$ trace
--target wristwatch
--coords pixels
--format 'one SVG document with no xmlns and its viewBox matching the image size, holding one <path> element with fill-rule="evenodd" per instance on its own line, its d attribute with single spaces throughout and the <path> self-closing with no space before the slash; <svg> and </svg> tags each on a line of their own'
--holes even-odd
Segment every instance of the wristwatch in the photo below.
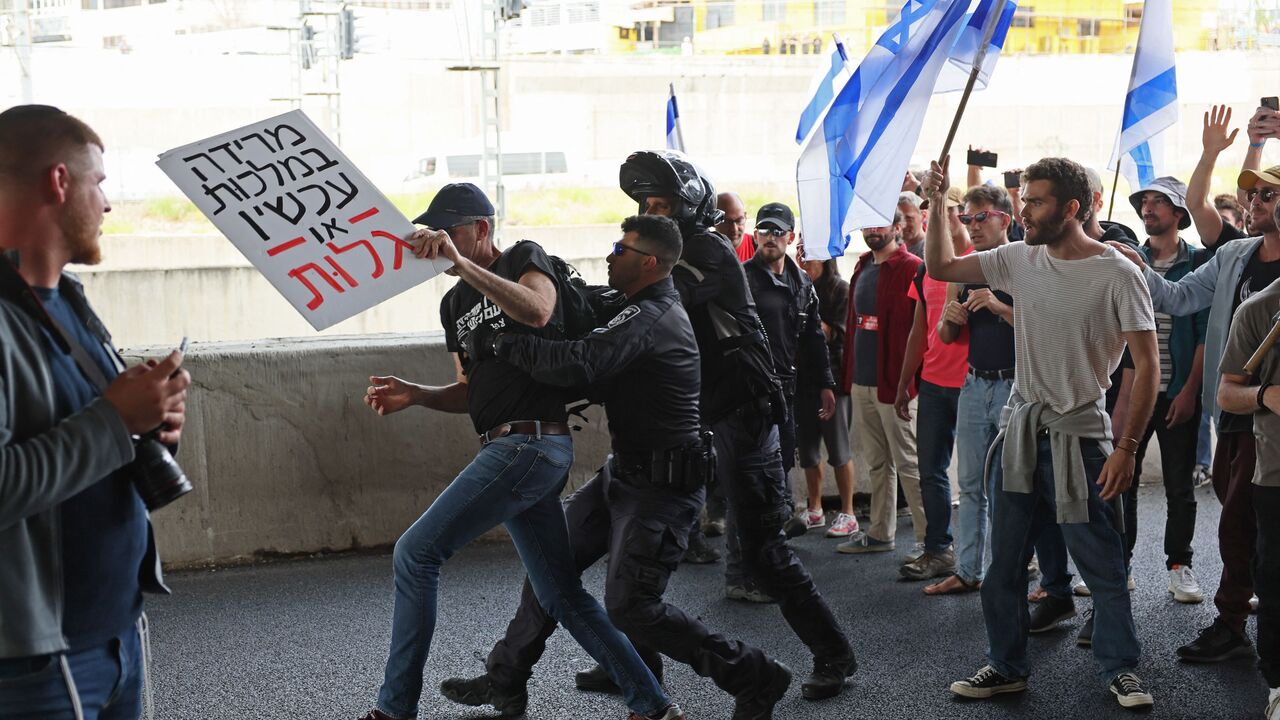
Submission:
<svg viewBox="0 0 1280 720">
<path fill-rule="evenodd" d="M 1256 397 L 1256 402 L 1258 406 L 1258 410 L 1254 412 L 1262 413 L 1269 411 L 1265 404 L 1265 392 L 1274 385 L 1268 382 L 1263 382 L 1259 387 Z"/>
</svg>

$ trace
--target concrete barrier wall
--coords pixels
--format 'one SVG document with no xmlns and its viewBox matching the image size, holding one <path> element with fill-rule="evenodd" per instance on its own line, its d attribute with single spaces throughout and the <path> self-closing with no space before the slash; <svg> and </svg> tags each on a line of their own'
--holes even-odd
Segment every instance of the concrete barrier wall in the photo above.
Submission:
<svg viewBox="0 0 1280 720">
<path fill-rule="evenodd" d="M 274 341 L 196 346 L 186 361 L 194 379 L 184 439 L 177 458 L 196 489 L 153 516 L 164 561 L 172 566 L 231 561 L 265 555 L 335 551 L 391 545 L 472 458 L 479 447 L 469 418 L 413 408 L 393 416 L 379 417 L 362 402 L 369 374 L 390 374 L 432 384 L 451 382 L 455 371 L 440 334 Z M 607 454 L 608 438 L 597 407 L 588 412 L 593 421 L 574 436 L 576 458 L 570 481 L 572 488 L 584 482 Z M 134 359 L 162 352 L 157 348 L 137 353 Z"/>
</svg>

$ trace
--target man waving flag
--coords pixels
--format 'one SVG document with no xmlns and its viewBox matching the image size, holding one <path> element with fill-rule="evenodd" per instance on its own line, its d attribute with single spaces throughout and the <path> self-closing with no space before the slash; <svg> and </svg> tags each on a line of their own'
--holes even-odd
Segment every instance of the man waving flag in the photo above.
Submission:
<svg viewBox="0 0 1280 720">
<path fill-rule="evenodd" d="M 1125 103 L 1121 130 L 1108 168 L 1115 169 L 1117 160 L 1133 191 L 1144 187 L 1157 177 L 1167 174 L 1162 168 L 1163 160 L 1162 132 L 1178 120 L 1176 77 L 1172 20 L 1172 0 L 1145 0 L 1138 41 Z"/>
<path fill-rule="evenodd" d="M 796 171 L 807 257 L 821 259 L 844 254 L 850 232 L 865 227 L 891 224 L 903 176 L 918 139 L 931 94 L 961 88 L 949 80 L 939 85 L 945 68 L 948 76 L 957 68 L 970 73 L 976 59 L 985 73 L 978 73 L 983 86 L 990 75 L 996 53 L 1003 44 L 1015 4 L 1007 0 L 978 0 L 971 16 L 969 0 L 907 0 L 896 23 L 886 30 L 839 92 L 804 147 Z"/>
</svg>

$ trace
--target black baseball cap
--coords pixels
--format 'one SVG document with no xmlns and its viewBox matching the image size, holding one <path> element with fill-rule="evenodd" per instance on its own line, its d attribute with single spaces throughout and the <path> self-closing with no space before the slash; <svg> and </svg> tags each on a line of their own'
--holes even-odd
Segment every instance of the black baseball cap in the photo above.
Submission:
<svg viewBox="0 0 1280 720">
<path fill-rule="evenodd" d="M 470 218 L 481 217 L 490 217 L 496 213 L 492 204 L 480 188 L 470 183 L 453 183 L 445 186 L 436 194 L 426 211 L 413 220 L 414 224 L 423 225 L 436 229 L 445 229 L 466 223 Z"/>
<path fill-rule="evenodd" d="M 756 225 L 771 224 L 783 230 L 790 231 L 794 228 L 795 219 L 792 210 L 783 203 L 767 203 L 758 210 L 756 218 Z"/>
</svg>

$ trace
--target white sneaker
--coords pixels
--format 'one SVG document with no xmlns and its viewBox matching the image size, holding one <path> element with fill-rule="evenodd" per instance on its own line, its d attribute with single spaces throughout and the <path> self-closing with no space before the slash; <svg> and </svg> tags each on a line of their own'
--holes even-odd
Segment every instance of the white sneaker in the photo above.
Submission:
<svg viewBox="0 0 1280 720">
<path fill-rule="evenodd" d="M 1270 689 L 1265 716 L 1266 720 L 1280 720 L 1280 687 Z"/>
<path fill-rule="evenodd" d="M 1080 579 L 1072 586 L 1072 591 L 1076 596 L 1089 597 L 1092 593 L 1084 581 Z M 1136 588 L 1136 583 L 1131 575 L 1127 580 L 1127 590 L 1132 593 Z"/>
<path fill-rule="evenodd" d="M 1251 614 L 1256 614 L 1258 607 L 1259 602 L 1256 594 L 1251 597 L 1249 602 Z"/>
<path fill-rule="evenodd" d="M 1204 598 L 1195 576 L 1190 566 L 1176 565 L 1169 571 L 1168 590 L 1177 602 L 1192 604 L 1202 602 Z"/>
<path fill-rule="evenodd" d="M 834 520 L 831 526 L 826 532 L 826 537 L 831 538 L 846 537 L 859 530 L 859 526 L 858 522 L 854 516 L 843 513 L 839 513 Z"/>
<path fill-rule="evenodd" d="M 821 509 L 815 510 L 807 509 L 802 512 L 802 519 L 805 521 L 807 529 L 812 529 L 822 527 L 826 524 L 825 515 Z"/>
</svg>

